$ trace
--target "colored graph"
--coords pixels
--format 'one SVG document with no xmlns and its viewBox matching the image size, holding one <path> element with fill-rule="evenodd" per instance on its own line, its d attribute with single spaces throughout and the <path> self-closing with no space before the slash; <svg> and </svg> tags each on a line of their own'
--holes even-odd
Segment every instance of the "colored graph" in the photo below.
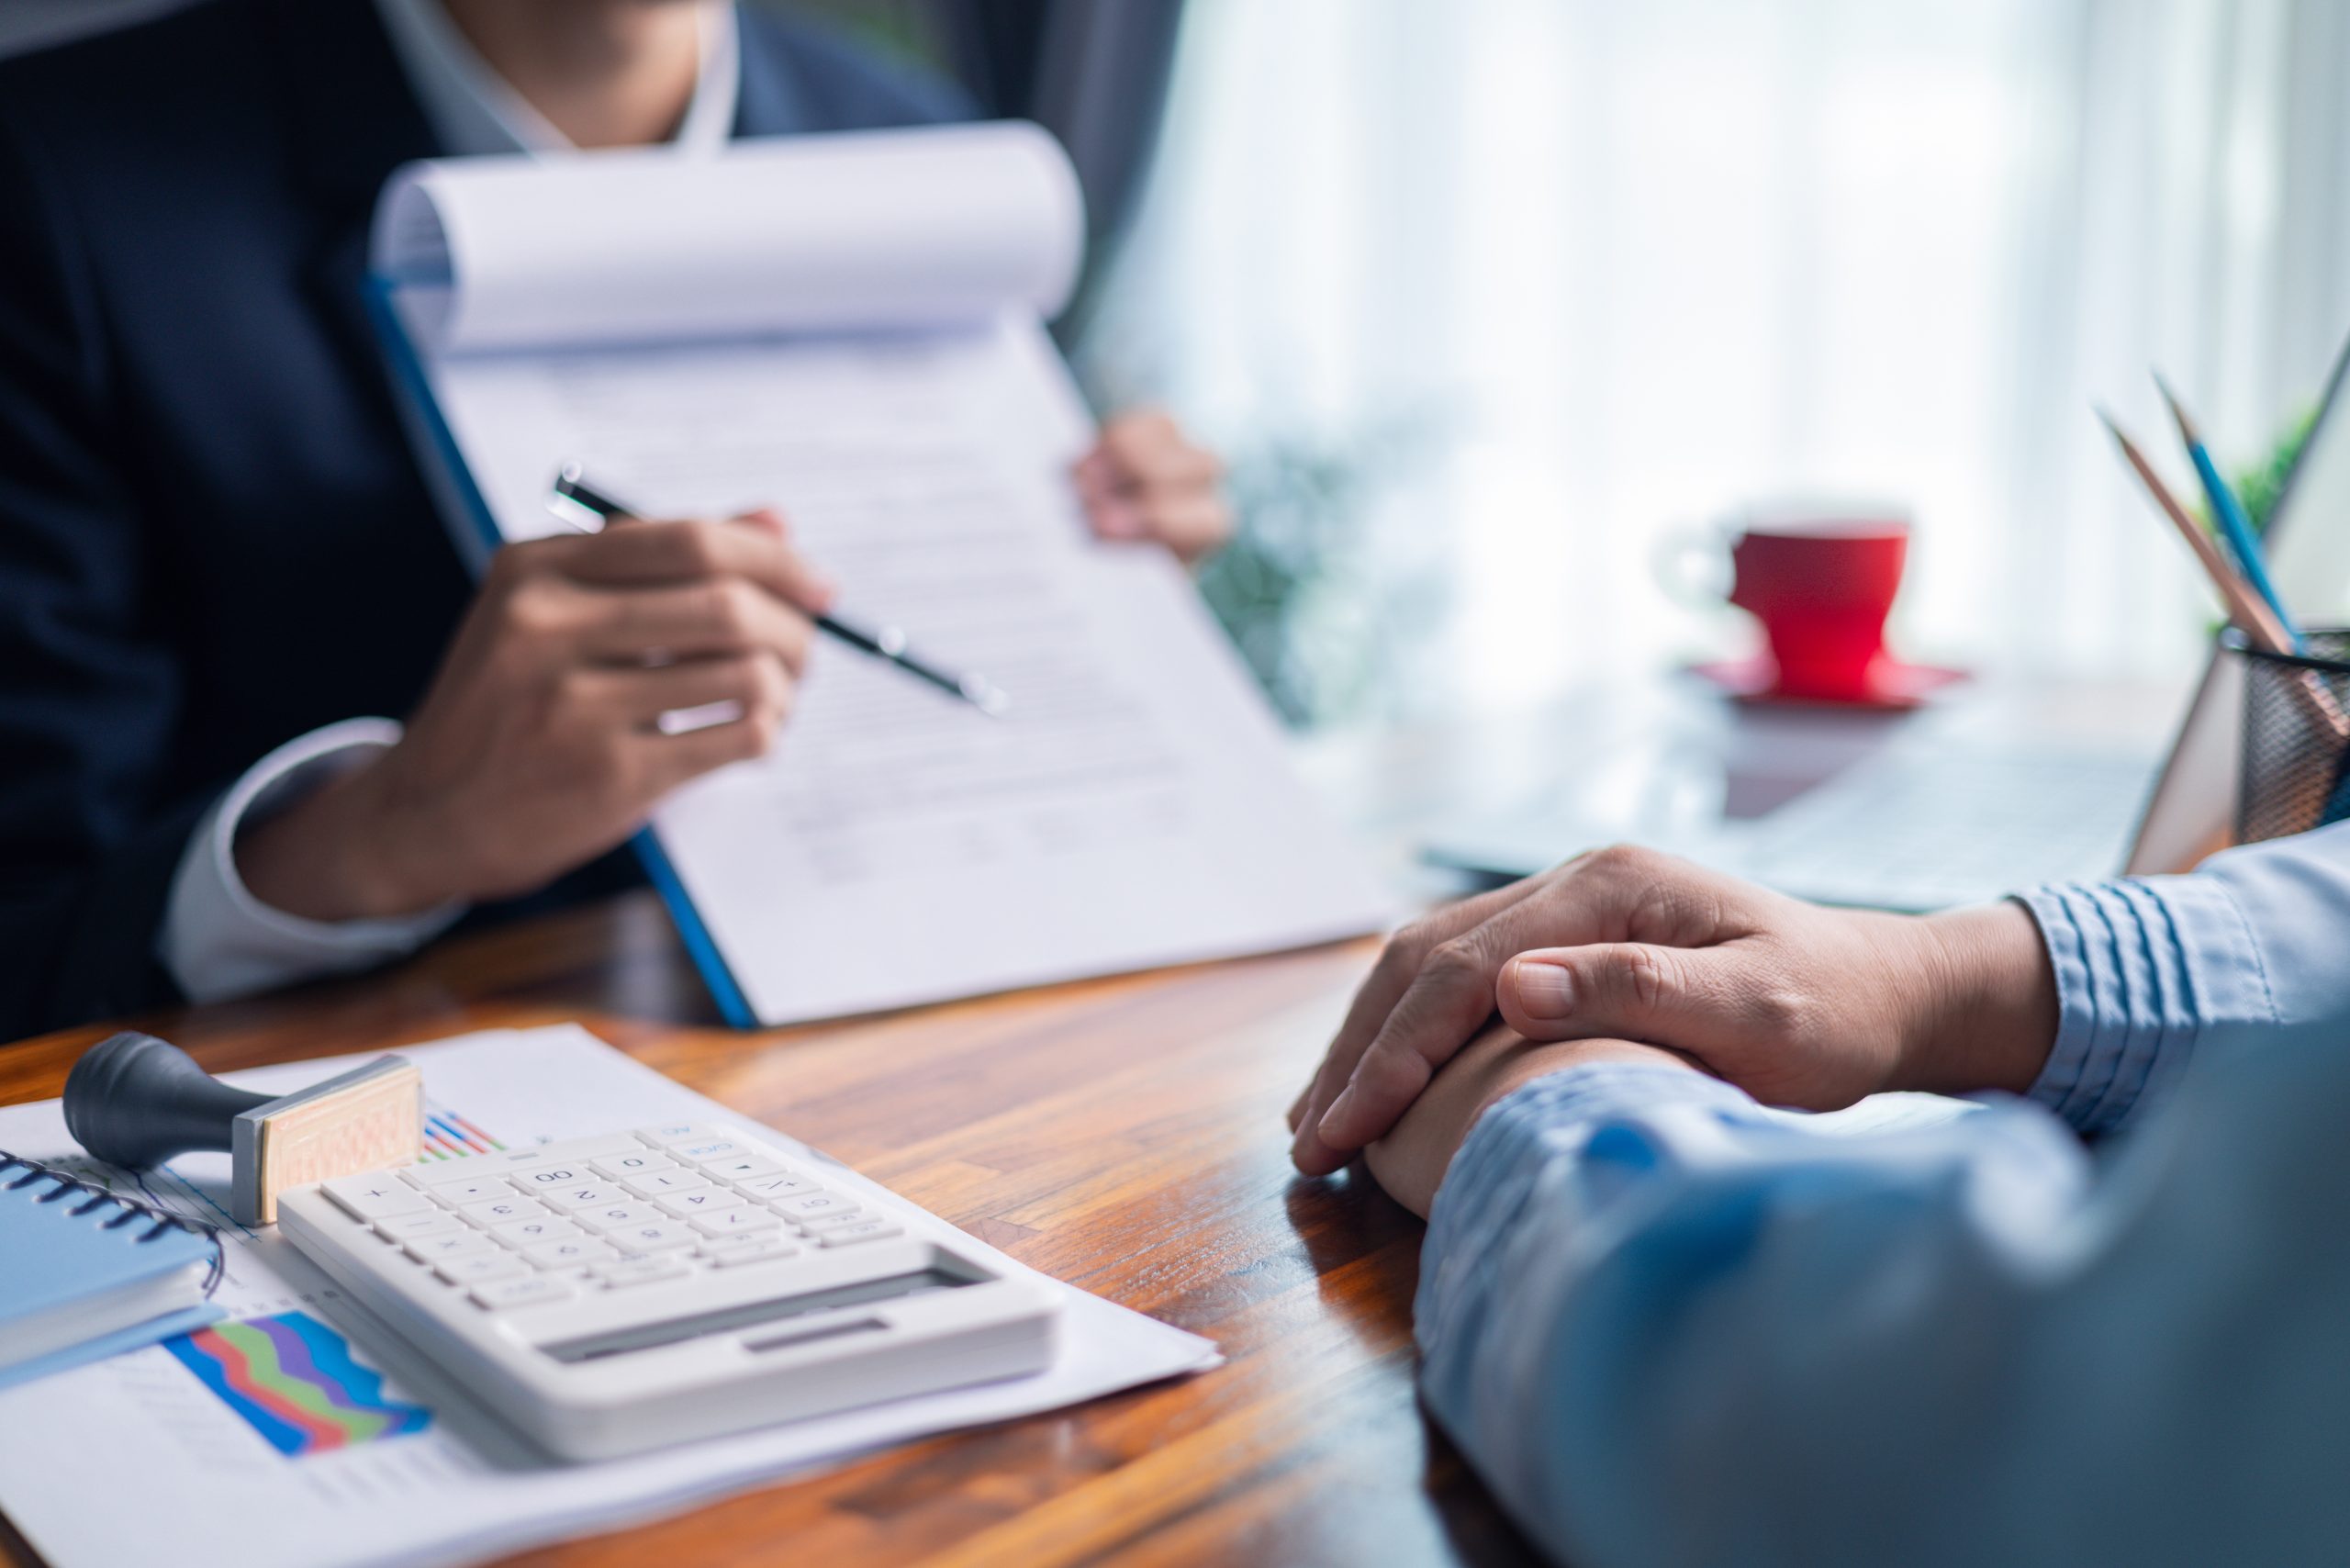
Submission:
<svg viewBox="0 0 2350 1568">
<path fill-rule="evenodd" d="M 420 1431 L 431 1421 L 429 1408 L 385 1398 L 381 1375 L 357 1364 L 344 1338 L 307 1314 L 297 1311 L 211 1327 L 165 1341 L 170 1351 L 218 1397 L 281 1452 L 292 1456 L 307 1455 Z"/>
<path fill-rule="evenodd" d="M 502 1150 L 506 1146 L 465 1116 L 437 1104 L 427 1103 L 420 1161 L 430 1161 Z"/>
</svg>

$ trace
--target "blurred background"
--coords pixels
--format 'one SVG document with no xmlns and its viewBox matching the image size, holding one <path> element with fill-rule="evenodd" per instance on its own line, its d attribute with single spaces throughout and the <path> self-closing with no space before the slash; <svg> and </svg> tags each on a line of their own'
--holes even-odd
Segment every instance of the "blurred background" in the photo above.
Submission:
<svg viewBox="0 0 2350 1568">
<path fill-rule="evenodd" d="M 957 73 L 994 110 L 1041 117 L 1073 143 L 1097 209 L 1094 276 L 1063 332 L 1097 400 L 1166 403 L 1227 455 L 1244 533 L 1203 584 L 1285 714 L 1301 727 L 1528 704 L 1575 683 L 1751 645 L 1741 616 L 1688 607 L 1659 586 L 1658 554 L 1743 503 L 1792 495 L 1887 498 L 1913 510 L 1918 532 L 1894 635 L 1906 655 L 2032 675 L 2171 677 L 2198 662 L 2213 615 L 2183 551 L 2152 523 L 2091 416 L 2102 401 L 2144 435 L 2163 433 L 2147 372 L 2159 364 L 2196 407 L 2224 460 L 2255 468 L 2316 396 L 2350 316 L 2350 8 L 2330 0 L 828 0 L 822 11 Z M 0 50 L 162 6 L 151 0 L 0 0 Z"/>
<path fill-rule="evenodd" d="M 2218 451 L 2249 466 L 2317 395 L 2350 313 L 2350 8 L 2322 0 L 1194 0 L 1186 14 L 1158 168 L 1081 346 L 1102 386 L 1164 397 L 1229 453 L 1255 527 L 1312 534 L 1322 551 L 1292 589 L 1293 713 L 1518 703 L 1611 668 L 1747 646 L 1742 617 L 1695 615 L 1660 591 L 1652 564 L 1662 541 L 1744 501 L 1790 492 L 1892 498 L 1914 508 L 1919 528 L 1894 634 L 1910 656 L 2097 678 L 2199 663 L 2211 612 L 2185 552 L 2151 521 L 2090 412 L 2102 400 L 2141 431 L 2164 434 L 2147 370 L 2158 363 L 2199 410 Z"/>
</svg>

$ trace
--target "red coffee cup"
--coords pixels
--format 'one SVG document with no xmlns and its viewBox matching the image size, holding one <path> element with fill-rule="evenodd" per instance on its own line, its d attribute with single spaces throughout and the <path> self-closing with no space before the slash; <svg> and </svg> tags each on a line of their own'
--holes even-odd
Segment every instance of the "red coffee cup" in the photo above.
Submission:
<svg viewBox="0 0 2350 1568">
<path fill-rule="evenodd" d="M 1897 664 L 1885 644 L 1885 626 L 1904 570 L 1910 527 L 1908 518 L 1893 508 L 1841 510 L 1812 507 L 1751 511 L 1730 549 L 1734 577 L 1728 599 L 1761 622 L 1776 672 L 1767 694 L 1787 700 L 1869 703 L 1886 699 L 1896 683 Z"/>
</svg>

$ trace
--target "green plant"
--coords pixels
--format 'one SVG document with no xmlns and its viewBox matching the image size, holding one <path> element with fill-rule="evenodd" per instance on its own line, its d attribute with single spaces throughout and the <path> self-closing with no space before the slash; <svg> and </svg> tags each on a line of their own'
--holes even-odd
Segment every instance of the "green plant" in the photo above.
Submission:
<svg viewBox="0 0 2350 1568">
<path fill-rule="evenodd" d="M 2233 481 L 2237 494 L 2255 530 L 2265 532 L 2289 476 L 2316 425 L 2316 410 L 2312 408 L 2293 420 L 2263 463 L 2239 471 Z"/>
<path fill-rule="evenodd" d="M 1395 559 L 1396 552 L 1374 547 L 1373 532 L 1388 493 L 1422 460 L 1434 431 L 1428 420 L 1386 420 L 1348 438 L 1276 437 L 1230 456 L 1227 484 L 1237 519 L 1235 539 L 1200 573 L 1200 589 L 1284 721 L 1299 728 L 1355 717 L 1374 709 L 1383 694 L 1397 689 L 1410 636 L 1432 623 L 1440 605 L 1439 575 Z"/>
</svg>

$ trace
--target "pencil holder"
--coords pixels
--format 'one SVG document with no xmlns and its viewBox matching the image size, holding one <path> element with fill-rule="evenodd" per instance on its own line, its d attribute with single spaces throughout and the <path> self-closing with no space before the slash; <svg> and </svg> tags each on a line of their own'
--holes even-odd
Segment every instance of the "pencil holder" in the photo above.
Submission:
<svg viewBox="0 0 2350 1568">
<path fill-rule="evenodd" d="M 2239 631 L 2230 629 L 2222 642 L 2243 663 L 2245 696 L 2235 827 L 2239 844 L 2288 836 L 2350 816 L 2350 631 L 2337 629 L 2305 632 L 2306 655 L 2273 654 L 2252 647 Z"/>
</svg>

